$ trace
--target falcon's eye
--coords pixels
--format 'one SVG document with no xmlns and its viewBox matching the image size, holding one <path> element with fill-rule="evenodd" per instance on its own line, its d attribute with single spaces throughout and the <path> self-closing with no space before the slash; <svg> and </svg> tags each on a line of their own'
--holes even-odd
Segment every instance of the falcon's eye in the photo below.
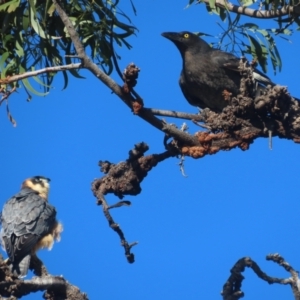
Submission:
<svg viewBox="0 0 300 300">
<path fill-rule="evenodd" d="M 189 38 L 190 35 L 187 33 L 186 33 L 182 36 L 185 38 Z"/>
<path fill-rule="evenodd" d="M 35 177 L 35 179 L 34 177 L 32 181 L 35 183 L 37 183 L 41 182 L 41 179 L 37 177 Z"/>
</svg>

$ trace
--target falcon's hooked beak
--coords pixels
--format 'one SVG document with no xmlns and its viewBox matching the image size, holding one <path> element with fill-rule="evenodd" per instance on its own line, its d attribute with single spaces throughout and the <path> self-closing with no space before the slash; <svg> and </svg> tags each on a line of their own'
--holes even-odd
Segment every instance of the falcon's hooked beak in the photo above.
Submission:
<svg viewBox="0 0 300 300">
<path fill-rule="evenodd" d="M 22 184 L 21 188 L 29 188 L 35 191 L 39 194 L 39 196 L 43 198 L 47 201 L 48 199 L 48 195 L 50 186 L 49 181 L 50 183 L 50 179 L 43 176 L 35 176 L 25 180 Z"/>
</svg>

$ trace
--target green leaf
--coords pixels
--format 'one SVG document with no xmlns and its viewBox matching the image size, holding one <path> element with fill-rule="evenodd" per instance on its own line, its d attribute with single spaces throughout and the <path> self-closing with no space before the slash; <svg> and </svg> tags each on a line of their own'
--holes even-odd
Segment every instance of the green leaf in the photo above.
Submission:
<svg viewBox="0 0 300 300">
<path fill-rule="evenodd" d="M 134 5 L 132 0 L 130 0 L 131 5 L 134 13 L 136 17 L 137 14 L 137 11 Z"/>
<path fill-rule="evenodd" d="M 214 11 L 216 7 L 215 4 L 216 0 L 209 0 L 209 6 L 213 12 L 213 9 Z"/>
<path fill-rule="evenodd" d="M 190 6 L 192 4 L 194 4 L 192 3 L 196 1 L 194 0 L 189 0 L 188 6 L 189 5 Z"/>
<path fill-rule="evenodd" d="M 26 88 L 28 90 L 34 94 L 40 96 L 45 96 L 50 93 L 48 92 L 42 93 L 35 90 L 32 86 L 27 78 L 25 79 L 23 79 L 22 82 Z"/>
<path fill-rule="evenodd" d="M 251 5 L 255 3 L 257 1 L 253 0 L 240 0 L 242 4 L 243 7 L 246 7 Z"/>
<path fill-rule="evenodd" d="M 10 54 L 9 52 L 6 52 L 2 54 L 0 60 L 1 77 L 1 79 L 5 78 L 4 73 L 4 72 L 6 65 L 6 61 Z"/>
<path fill-rule="evenodd" d="M 51 17 L 52 17 L 55 11 L 55 4 L 54 6 L 53 2 L 47 11 L 47 14 Z"/>
<path fill-rule="evenodd" d="M 93 38 L 94 34 L 90 34 L 92 35 L 89 35 L 82 39 L 82 43 L 85 44 L 89 39 Z"/>
<path fill-rule="evenodd" d="M 2 74 L 4 79 L 7 75 L 7 72 L 13 70 L 11 69 L 16 69 L 17 65 L 16 64 L 16 58 L 14 58 L 10 60 L 7 64 L 4 70 L 2 71 L 1 75 L 2 77 Z M 11 75 L 12 72 L 9 72 L 8 75 Z"/>
<path fill-rule="evenodd" d="M 288 35 L 292 35 L 292 31 L 288 29 L 284 29 L 283 32 L 283 34 Z"/>
<path fill-rule="evenodd" d="M 4 49 L 9 51 L 10 53 L 12 50 L 14 42 L 14 38 L 13 35 L 9 34 L 8 34 L 6 35 L 5 35 L 2 41 L 3 45 L 3 47 Z"/>
<path fill-rule="evenodd" d="M 45 95 L 49 94 L 49 92 L 43 93 L 37 91 L 33 88 L 28 79 L 29 78 L 24 78 L 26 79 L 21 80 L 26 90 L 27 90 L 39 96 L 47 96 Z M 20 73 L 25 73 L 26 71 L 22 65 L 19 66 L 20 69 Z"/>
<path fill-rule="evenodd" d="M 62 89 L 63 90 L 65 90 L 67 88 L 68 84 L 68 76 L 66 71 L 64 71 L 62 72 L 64 80 L 64 85 Z"/>
<path fill-rule="evenodd" d="M 277 60 L 277 65 L 279 69 L 280 73 L 282 69 L 282 62 L 279 51 L 278 50 L 276 46 L 275 45 L 274 49 Z"/>
<path fill-rule="evenodd" d="M 48 39 L 49 37 L 45 32 L 40 25 L 39 21 L 38 20 L 36 17 L 37 13 L 36 12 L 35 5 L 35 1 L 33 0 L 29 0 L 30 6 L 30 17 L 31 25 L 34 30 L 40 37 L 44 39 Z"/>
<path fill-rule="evenodd" d="M 8 100 L 6 100 L 6 107 L 7 115 L 9 120 L 12 124 L 15 128 L 17 126 L 17 122 L 15 120 L 12 116 L 9 109 Z"/>
<path fill-rule="evenodd" d="M 20 4 L 20 0 L 14 0 L 16 1 L 12 1 L 11 5 L 8 7 L 7 12 L 10 13 L 14 12 L 19 6 Z"/>
<path fill-rule="evenodd" d="M 22 23 L 19 25 L 23 25 L 23 30 L 26 31 L 27 31 L 28 27 L 29 29 L 30 23 L 29 17 L 28 10 L 26 14 L 25 12 L 22 17 Z M 22 11 L 20 9 L 20 11 L 22 15 Z"/>
<path fill-rule="evenodd" d="M 257 24 L 251 23 L 246 23 L 244 24 L 240 27 L 254 29 L 256 30 L 260 28 L 259 27 Z"/>
<path fill-rule="evenodd" d="M 15 9 L 19 6 L 20 2 L 19 0 L 14 0 L 10 1 L 6 3 L 0 5 L 0 11 L 6 11 L 6 8 L 8 13 L 15 11 Z"/>
<path fill-rule="evenodd" d="M 220 17 L 223 22 L 226 20 L 227 14 L 227 10 L 223 8 L 219 8 L 219 13 Z"/>
<path fill-rule="evenodd" d="M 23 57 L 24 55 L 24 50 L 21 44 L 20 43 L 19 37 L 21 40 L 22 36 L 22 34 L 21 31 L 17 37 L 19 38 L 17 38 L 15 43 L 16 47 L 16 52 L 19 57 Z"/>
<path fill-rule="evenodd" d="M 248 38 L 250 43 L 251 53 L 253 57 L 258 59 L 258 61 L 264 72 L 268 71 L 267 70 L 266 57 L 265 57 L 262 45 L 253 37 L 250 35 L 248 35 Z"/>
<path fill-rule="evenodd" d="M 40 85 L 46 88 L 45 90 L 48 92 L 50 90 L 51 86 L 47 84 L 46 84 L 37 76 L 32 76 L 33 79 Z M 35 69 L 34 67 L 31 68 L 33 72 Z"/>
</svg>

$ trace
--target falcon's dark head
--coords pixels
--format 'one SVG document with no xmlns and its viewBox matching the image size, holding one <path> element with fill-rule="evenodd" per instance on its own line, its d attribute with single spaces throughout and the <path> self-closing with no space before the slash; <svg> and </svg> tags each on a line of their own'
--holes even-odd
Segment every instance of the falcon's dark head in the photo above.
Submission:
<svg viewBox="0 0 300 300">
<path fill-rule="evenodd" d="M 50 183 L 50 179 L 43 176 L 35 176 L 27 179 L 23 182 L 21 188 L 29 188 L 37 192 L 40 196 L 46 200 L 47 200 L 50 186 L 49 181 Z"/>
<path fill-rule="evenodd" d="M 166 32 L 162 33 L 162 36 L 170 40 L 176 45 L 180 52 L 182 56 L 184 56 L 186 52 L 196 53 L 199 52 L 204 52 L 204 53 L 211 50 L 212 49 L 209 45 L 208 43 L 207 43 L 197 35 L 187 31 L 182 31 L 184 32 Z"/>
</svg>

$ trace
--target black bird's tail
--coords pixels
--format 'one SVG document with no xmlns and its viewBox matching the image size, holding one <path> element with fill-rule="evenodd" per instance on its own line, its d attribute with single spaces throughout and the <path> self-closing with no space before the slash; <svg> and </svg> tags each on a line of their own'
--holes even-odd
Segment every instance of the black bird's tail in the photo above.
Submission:
<svg viewBox="0 0 300 300">
<path fill-rule="evenodd" d="M 15 262 L 12 263 L 11 268 L 12 273 L 19 278 L 25 277 L 27 274 L 29 268 L 31 255 L 29 254 L 25 256 L 21 261 Z"/>
</svg>

